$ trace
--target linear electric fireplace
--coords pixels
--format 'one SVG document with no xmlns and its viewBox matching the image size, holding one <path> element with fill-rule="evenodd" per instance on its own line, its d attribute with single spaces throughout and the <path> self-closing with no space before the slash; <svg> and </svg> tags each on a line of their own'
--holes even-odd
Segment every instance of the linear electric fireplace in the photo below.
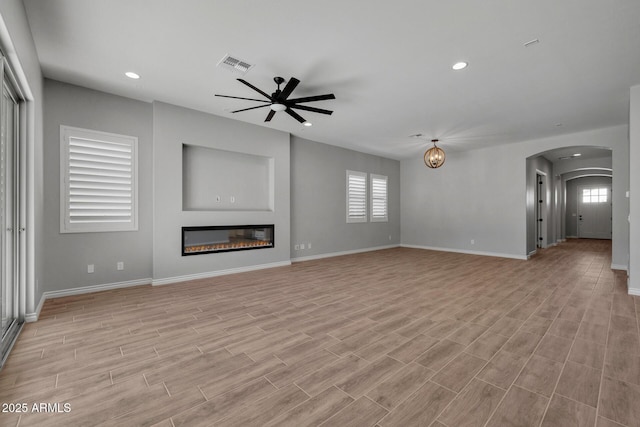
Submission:
<svg viewBox="0 0 640 427">
<path fill-rule="evenodd" d="M 182 256 L 234 251 L 271 248 L 274 247 L 274 224 L 269 225 L 211 226 L 204 226 L 182 227 Z"/>
</svg>

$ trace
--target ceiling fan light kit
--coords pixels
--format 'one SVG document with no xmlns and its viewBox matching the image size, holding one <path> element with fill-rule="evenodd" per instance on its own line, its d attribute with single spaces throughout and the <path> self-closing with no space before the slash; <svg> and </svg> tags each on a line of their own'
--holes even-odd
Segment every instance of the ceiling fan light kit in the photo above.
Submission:
<svg viewBox="0 0 640 427">
<path fill-rule="evenodd" d="M 441 167 L 445 162 L 445 152 L 439 147 L 435 144 L 440 140 L 436 139 L 432 139 L 433 146 L 426 151 L 424 155 L 424 162 L 427 167 L 435 169 Z"/>
<path fill-rule="evenodd" d="M 281 77 L 274 77 L 274 81 L 277 85 L 277 90 L 270 95 L 248 82 L 242 79 L 236 79 L 261 95 L 267 99 L 258 99 L 216 94 L 214 96 L 237 99 L 254 101 L 264 103 L 261 105 L 232 111 L 231 113 L 236 113 L 269 106 L 270 110 L 265 119 L 265 122 L 270 122 L 276 112 L 284 111 L 300 123 L 306 126 L 312 125 L 294 110 L 303 110 L 322 114 L 331 115 L 334 111 L 303 105 L 299 105 L 304 103 L 324 100 L 335 99 L 335 94 L 329 94 L 296 98 L 290 99 L 289 97 L 301 81 L 293 77 L 289 80 L 283 89 L 279 88 L 286 80 Z"/>
</svg>

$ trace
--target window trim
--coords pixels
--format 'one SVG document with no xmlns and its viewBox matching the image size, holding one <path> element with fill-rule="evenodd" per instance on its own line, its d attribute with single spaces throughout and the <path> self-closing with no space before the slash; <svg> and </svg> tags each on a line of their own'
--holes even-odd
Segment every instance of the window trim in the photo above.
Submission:
<svg viewBox="0 0 640 427">
<path fill-rule="evenodd" d="M 388 218 L 389 214 L 388 209 L 388 199 L 389 195 L 388 186 L 388 176 L 373 174 L 373 172 L 370 176 L 370 210 L 371 208 L 370 221 L 373 222 L 388 222 Z M 374 216 L 374 211 L 373 207 L 374 203 L 374 188 L 373 181 L 375 180 L 384 180 L 385 184 L 385 193 L 384 197 L 385 205 L 385 213 L 384 217 Z"/>
<path fill-rule="evenodd" d="M 368 218 L 367 217 L 367 194 L 368 196 L 367 187 L 367 173 L 363 172 L 347 170 L 346 173 L 346 223 L 366 223 Z M 356 176 L 364 179 L 364 215 L 355 217 L 349 215 L 349 210 L 351 198 L 351 194 L 349 190 L 350 184 L 350 176 Z"/>
<path fill-rule="evenodd" d="M 61 125 L 60 130 L 60 233 L 83 233 L 106 232 L 138 231 L 138 137 L 131 136 Z M 131 146 L 131 221 L 127 222 L 99 223 L 82 223 L 72 224 L 69 220 L 69 159 L 69 140 L 74 137 L 123 144 L 127 144 Z"/>
</svg>

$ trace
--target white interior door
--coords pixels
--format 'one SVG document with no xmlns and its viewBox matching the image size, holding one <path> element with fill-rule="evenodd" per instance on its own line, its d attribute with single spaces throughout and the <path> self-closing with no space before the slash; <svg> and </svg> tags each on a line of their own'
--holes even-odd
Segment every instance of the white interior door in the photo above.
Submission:
<svg viewBox="0 0 640 427">
<path fill-rule="evenodd" d="M 611 193 L 611 186 L 601 185 L 597 186 L 582 186 L 578 187 L 578 222 L 577 227 L 578 233 L 578 237 L 583 238 L 606 239 L 611 239 L 612 233 L 612 223 L 611 218 L 612 214 Z"/>
<path fill-rule="evenodd" d="M 547 175 L 540 171 L 537 171 L 536 178 L 536 244 L 537 248 L 547 248 L 547 223 L 546 225 L 547 217 L 547 191 L 546 187 Z"/>
</svg>

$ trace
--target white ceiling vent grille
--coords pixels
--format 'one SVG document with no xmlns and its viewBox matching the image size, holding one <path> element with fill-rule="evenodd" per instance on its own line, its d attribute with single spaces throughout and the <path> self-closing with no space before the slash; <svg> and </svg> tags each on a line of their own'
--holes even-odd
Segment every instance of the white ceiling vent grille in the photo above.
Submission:
<svg viewBox="0 0 640 427">
<path fill-rule="evenodd" d="M 227 54 L 220 60 L 217 66 L 227 69 L 238 74 L 244 75 L 254 66 L 242 60 L 231 56 Z"/>
</svg>

